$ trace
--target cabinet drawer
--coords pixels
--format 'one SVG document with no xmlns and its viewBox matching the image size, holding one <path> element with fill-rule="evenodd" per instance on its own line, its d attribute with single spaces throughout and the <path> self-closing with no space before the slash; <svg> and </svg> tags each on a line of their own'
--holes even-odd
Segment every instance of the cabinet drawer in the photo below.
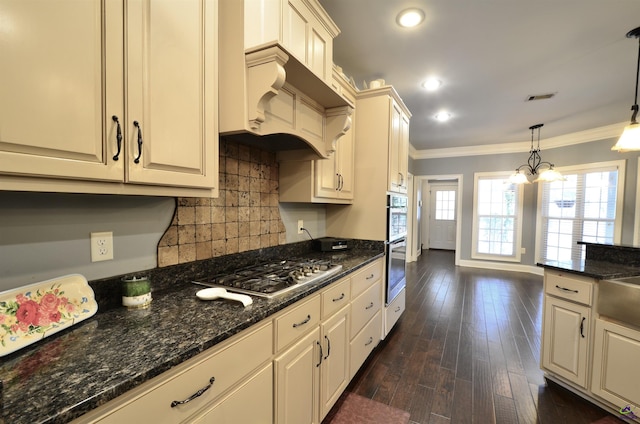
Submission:
<svg viewBox="0 0 640 424">
<path fill-rule="evenodd" d="M 403 289 L 396 297 L 391 304 L 386 307 L 385 316 L 385 335 L 389 333 L 389 332 L 398 320 L 403 313 L 405 309 L 406 299 L 406 289 Z"/>
<path fill-rule="evenodd" d="M 381 281 L 378 281 L 366 291 L 352 302 L 351 309 L 351 337 L 357 334 L 363 327 L 381 308 Z"/>
<path fill-rule="evenodd" d="M 130 422 L 174 423 L 183 421 L 237 383 L 272 355 L 273 325 L 269 323 L 261 328 L 218 350 L 212 354 L 202 353 L 203 358 L 197 357 L 153 379 L 138 388 L 133 390 L 80 418 L 77 423 L 95 422 L 116 424 Z M 209 389 L 189 402 L 171 408 L 171 402 L 185 400 L 211 383 L 211 378 L 215 378 Z"/>
<path fill-rule="evenodd" d="M 589 278 L 582 278 L 581 277 L 558 272 L 547 272 L 545 274 L 545 292 L 546 294 L 587 305 L 592 305 L 593 289 L 594 280 Z"/>
<path fill-rule="evenodd" d="M 352 379 L 355 374 L 366 359 L 379 342 L 382 328 L 382 318 L 381 311 L 378 311 L 357 336 L 350 343 L 351 356 L 350 361 L 350 378 Z"/>
<path fill-rule="evenodd" d="M 351 295 L 353 299 L 381 278 L 382 274 L 382 260 L 378 260 L 362 269 L 351 276 Z"/>
<path fill-rule="evenodd" d="M 319 295 L 314 295 L 312 298 L 300 305 L 293 308 L 279 317 L 275 319 L 276 351 L 279 351 L 295 340 L 303 336 L 318 325 L 320 320 L 321 299 Z"/>
<path fill-rule="evenodd" d="M 350 279 L 348 278 L 333 285 L 328 289 L 322 293 L 322 319 L 327 318 L 349 303 L 351 297 L 350 294 Z"/>
</svg>

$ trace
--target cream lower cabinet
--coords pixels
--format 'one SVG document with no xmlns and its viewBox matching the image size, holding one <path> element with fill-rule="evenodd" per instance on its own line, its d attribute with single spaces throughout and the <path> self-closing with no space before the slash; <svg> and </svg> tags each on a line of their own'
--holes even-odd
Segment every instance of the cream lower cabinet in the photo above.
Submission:
<svg viewBox="0 0 640 424">
<path fill-rule="evenodd" d="M 200 188 L 217 190 L 218 180 L 217 78 L 217 0 L 187 0 L 179 2 L 142 0 L 133 1 L 69 0 L 26 2 L 3 2 L 2 15 L 13 24 L 0 41 L 0 54 L 3 58 L 0 80 L 12 82 L 0 87 L 0 182 L 4 189 L 50 191 L 146 194 L 162 194 L 161 187 Z"/>
<path fill-rule="evenodd" d="M 268 364 L 264 368 L 249 379 L 230 394 L 219 401 L 208 411 L 194 418 L 193 423 L 196 424 L 249 423 L 256 424 L 267 424 L 272 423 L 273 409 L 273 397 L 266 394 L 271 390 L 264 390 L 273 386 L 273 373 L 272 364 Z"/>
<path fill-rule="evenodd" d="M 637 416 L 640 403 L 640 392 L 638 385 L 640 378 L 640 368 L 637 363 L 640 358 L 640 331 L 608 321 L 597 319 L 595 327 L 593 373 L 591 387 L 593 393 L 610 402 L 620 409 L 630 406 Z"/>
<path fill-rule="evenodd" d="M 389 305 L 384 308 L 385 315 L 384 319 L 385 319 L 384 335 L 386 337 L 396 323 L 400 318 L 404 311 L 406 307 L 406 289 L 407 288 L 403 289 Z"/>
<path fill-rule="evenodd" d="M 543 367 L 582 387 L 586 387 L 587 365 L 588 333 L 584 333 L 589 329 L 590 317 L 590 308 L 550 297 L 546 297 L 545 312 L 544 347 L 542 359 Z"/>
<path fill-rule="evenodd" d="M 350 347 L 350 379 L 353 377 L 382 338 L 383 325 L 382 306 L 383 302 L 382 279 L 382 273 L 383 261 L 380 259 L 358 271 L 351 278 L 351 293 L 352 297 L 351 304 Z"/>
<path fill-rule="evenodd" d="M 274 366 L 276 379 L 275 383 L 276 423 L 283 424 L 293 424 L 318 423 L 318 398 L 321 358 L 319 336 L 320 332 L 317 326 L 302 339 L 274 360 Z"/>
<path fill-rule="evenodd" d="M 350 381 L 349 370 L 349 300 L 350 282 L 348 278 L 338 282 L 319 294 L 276 319 L 276 331 L 277 345 L 284 347 L 277 355 L 274 361 L 275 385 L 275 422 L 281 424 L 320 423 L 340 396 Z M 295 343 L 290 347 L 285 347 L 291 340 Z M 322 320 L 317 319 L 322 315 Z"/>
<path fill-rule="evenodd" d="M 593 279 L 551 272 L 545 272 L 545 286 L 542 351 L 541 364 L 543 368 L 583 388 L 587 388 L 588 362 L 588 354 L 591 341 L 591 306 L 593 298 L 593 287 L 595 283 Z"/>
<path fill-rule="evenodd" d="M 273 345 L 273 325 L 269 321 L 246 333 L 242 333 L 219 346 L 214 347 L 211 352 L 205 352 L 187 361 L 79 418 L 74 423 L 90 423 L 113 424 L 140 422 L 168 423 L 190 422 L 196 418 L 201 422 L 211 422 L 209 415 L 218 417 L 241 416 L 249 416 L 253 419 L 245 422 L 266 423 L 271 422 L 273 414 L 271 364 Z M 237 423 L 235 419 L 216 421 L 216 423 Z M 244 411 L 249 403 L 254 411 Z"/>
</svg>

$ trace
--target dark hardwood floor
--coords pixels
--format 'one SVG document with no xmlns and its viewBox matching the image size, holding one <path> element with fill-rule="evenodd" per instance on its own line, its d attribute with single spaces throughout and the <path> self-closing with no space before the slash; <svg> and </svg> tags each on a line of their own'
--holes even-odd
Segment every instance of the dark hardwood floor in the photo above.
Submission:
<svg viewBox="0 0 640 424">
<path fill-rule="evenodd" d="M 450 251 L 424 250 L 418 262 L 407 264 L 407 278 L 406 311 L 387 338 L 378 345 L 346 390 L 411 413 L 410 424 L 470 423 L 543 424 L 587 424 L 612 415 L 551 382 L 547 383 L 539 367 L 542 317 L 542 277 L 530 274 L 459 267 L 454 267 L 454 254 Z"/>
</svg>

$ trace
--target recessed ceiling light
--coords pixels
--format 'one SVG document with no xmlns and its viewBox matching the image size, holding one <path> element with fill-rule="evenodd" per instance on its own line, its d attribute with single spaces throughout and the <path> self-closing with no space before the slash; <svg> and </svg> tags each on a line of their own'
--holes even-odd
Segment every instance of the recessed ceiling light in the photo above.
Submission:
<svg viewBox="0 0 640 424">
<path fill-rule="evenodd" d="M 425 80 L 422 84 L 423 88 L 424 88 L 429 91 L 434 91 L 438 89 L 442 84 L 442 81 L 434 77 L 432 77 Z"/>
<path fill-rule="evenodd" d="M 424 20 L 425 16 L 424 12 L 420 9 L 414 8 L 410 8 L 402 11 L 398 14 L 397 19 L 397 23 L 401 26 L 407 28 L 414 27 L 421 23 Z"/>
<path fill-rule="evenodd" d="M 443 122 L 447 121 L 451 118 L 451 114 L 449 112 L 445 111 L 440 111 L 433 117 L 437 120 L 441 122 Z"/>
</svg>

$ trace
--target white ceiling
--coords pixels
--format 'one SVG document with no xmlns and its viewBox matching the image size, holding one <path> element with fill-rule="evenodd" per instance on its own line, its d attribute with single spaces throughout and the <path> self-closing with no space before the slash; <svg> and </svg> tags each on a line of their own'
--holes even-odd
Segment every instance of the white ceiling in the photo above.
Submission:
<svg viewBox="0 0 640 424">
<path fill-rule="evenodd" d="M 563 136 L 590 129 L 620 124 L 620 131 L 630 119 L 635 87 L 635 74 L 638 55 L 638 39 L 625 37 L 627 32 L 640 26 L 640 0 L 319 0 L 342 32 L 334 41 L 334 61 L 361 89 L 364 83 L 381 77 L 393 85 L 411 112 L 410 142 L 417 151 L 447 148 L 476 148 L 482 145 L 530 142 L 530 125 L 542 123 L 541 137 L 543 149 L 546 138 Z M 414 29 L 400 28 L 395 22 L 396 14 L 409 7 L 419 7 L 425 11 L 426 20 Z M 438 92 L 427 92 L 419 85 L 429 75 L 437 75 L 444 83 Z M 435 122 L 433 115 L 441 109 L 448 109 L 454 117 L 446 123 Z M 528 95 L 556 93 L 553 99 L 526 102 Z"/>
</svg>

